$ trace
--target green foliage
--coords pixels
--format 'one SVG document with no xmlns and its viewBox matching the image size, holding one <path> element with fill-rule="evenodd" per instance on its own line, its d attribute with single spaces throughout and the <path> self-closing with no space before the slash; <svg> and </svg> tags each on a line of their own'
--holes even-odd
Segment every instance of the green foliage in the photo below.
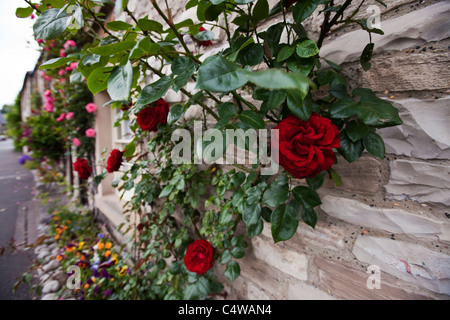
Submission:
<svg viewBox="0 0 450 320">
<path fill-rule="evenodd" d="M 128 221 L 139 221 L 137 226 L 127 225 L 120 231 L 132 233 L 131 250 L 124 258 L 135 261 L 133 273 L 124 287 L 122 297 L 137 299 L 206 299 L 223 291 L 223 286 L 216 282 L 213 268 L 202 274 L 189 272 L 183 262 L 187 246 L 195 239 L 206 239 L 214 249 L 214 264 L 225 264 L 225 278 L 235 280 L 240 274 L 239 260 L 245 255 L 246 239 L 259 235 L 269 223 L 274 242 L 289 240 L 296 233 L 300 219 L 313 228 L 319 219 L 314 208 L 322 204 L 318 191 L 328 175 L 339 186 L 342 178 L 331 168 L 305 180 L 307 185 L 292 187 L 292 175 L 283 173 L 274 179 L 261 174 L 262 165 L 258 162 L 250 168 L 236 165 L 236 169 L 225 172 L 215 164 L 202 168 L 194 164 L 175 163 L 171 156 L 176 143 L 171 139 L 174 132 L 182 130 L 192 131 L 193 123 L 182 117 L 192 105 L 200 105 L 203 116 L 203 127 L 208 127 L 208 116 L 217 120 L 215 128 L 226 129 L 261 129 L 278 124 L 291 114 L 307 122 L 313 112 L 331 120 L 340 130 L 340 147 L 336 150 L 349 162 L 357 161 L 365 149 L 373 156 L 383 158 L 385 153 L 384 142 L 375 129 L 402 124 L 398 111 L 388 102 L 379 98 L 369 89 L 358 88 L 349 93 L 346 77 L 341 73 L 341 66 L 320 56 L 320 48 L 329 31 L 336 23 L 357 24 L 369 34 L 369 43 L 362 52 L 360 63 L 365 72 L 369 69 L 374 47 L 370 37 L 372 33 L 382 34 L 381 30 L 368 28 L 365 20 L 351 20 L 359 11 L 348 12 L 348 1 L 336 7 L 331 1 L 310 0 L 300 1 L 288 8 L 280 2 L 270 9 L 268 0 L 213 0 L 207 1 L 191 0 L 186 3 L 186 9 L 194 8 L 200 24 L 188 19 L 174 24 L 168 8 L 161 8 L 156 1 L 151 1 L 153 8 L 162 18 L 163 24 L 145 17 L 137 20 L 127 7 L 127 1 L 59 1 L 53 2 L 51 10 L 43 6 L 34 28 L 36 38 L 49 39 L 74 35 L 83 38 L 83 48 L 64 57 L 47 56 L 40 68 L 54 72 L 74 61 L 78 62 L 77 68 L 71 71 L 69 86 L 63 88 L 68 104 L 58 106 L 58 111 L 76 110 L 78 131 L 83 132 L 92 124 L 93 116 L 80 111 L 91 97 L 81 83 L 85 79 L 92 95 L 106 90 L 112 99 L 103 107 L 124 109 L 123 115 L 116 125 L 128 120 L 134 137 L 124 150 L 124 156 L 129 164 L 112 182 L 126 203 L 124 208 Z M 158 125 L 158 132 L 143 131 L 131 116 L 164 97 L 171 90 L 188 96 L 187 102 L 171 106 L 166 123 Z M 77 134 L 73 129 L 59 126 L 51 115 L 42 114 L 34 120 L 33 131 L 40 132 L 43 146 L 61 145 L 50 139 L 74 138 Z M 322 5 L 319 14 L 327 15 L 317 42 L 309 38 L 302 23 L 318 9 Z M 201 60 L 203 47 L 214 43 L 214 28 L 221 28 L 226 34 L 228 48 Z M 125 10 L 133 22 L 108 21 L 98 7 L 113 4 L 116 17 Z M 79 35 L 91 31 L 79 29 L 92 18 L 105 36 L 99 40 L 97 34 Z M 93 151 L 93 140 L 83 137 L 79 155 Z M 193 156 L 197 147 L 205 149 L 213 142 L 200 140 L 197 146 L 192 140 L 188 156 Z M 276 14 L 278 22 L 262 32 L 261 25 Z M 240 135 L 237 139 L 248 151 L 250 142 Z M 246 235 L 237 235 L 239 224 L 245 225 Z M 53 138 L 43 126 L 44 119 L 49 122 Z M 108 174 L 104 171 L 93 179 L 98 183 Z M 195 83 L 195 94 L 187 90 L 191 81 Z M 68 12 L 68 4 L 75 4 L 76 12 Z M 153 74 L 151 83 L 142 81 L 148 74 Z M 293 22 L 286 19 L 287 11 L 292 11 Z M 212 30 L 199 29 L 203 26 L 215 26 Z M 27 10 L 18 10 L 18 15 L 27 15 Z M 125 200 L 125 191 L 132 196 Z M 246 99 L 249 94 L 257 101 Z"/>
</svg>

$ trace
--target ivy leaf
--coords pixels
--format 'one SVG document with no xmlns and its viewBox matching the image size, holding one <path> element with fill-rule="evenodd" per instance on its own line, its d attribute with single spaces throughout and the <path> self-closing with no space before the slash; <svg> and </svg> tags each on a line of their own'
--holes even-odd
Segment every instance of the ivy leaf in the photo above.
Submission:
<svg viewBox="0 0 450 320">
<path fill-rule="evenodd" d="M 234 281 L 240 274 L 240 268 L 239 264 L 235 261 L 230 261 L 227 265 L 227 266 L 224 273 L 225 276 L 232 281 Z"/>
<path fill-rule="evenodd" d="M 378 158 L 383 159 L 384 159 L 385 155 L 385 145 L 383 139 L 378 134 L 374 133 L 370 133 L 364 137 L 363 140 L 363 144 L 366 150 L 372 155 Z"/>
<path fill-rule="evenodd" d="M 308 39 L 304 41 L 297 45 L 296 50 L 297 55 L 302 58 L 308 58 L 314 56 L 319 53 L 319 49 L 316 44 L 313 40 Z"/>
<path fill-rule="evenodd" d="M 63 34 L 67 27 L 70 21 L 70 16 L 64 11 L 60 13 L 58 8 L 51 8 L 41 13 L 36 21 L 33 26 L 34 36 L 35 34 L 35 39 L 41 39 L 45 40 L 54 39 Z"/>
<path fill-rule="evenodd" d="M 172 79 L 168 76 L 166 76 L 161 78 L 155 82 L 144 87 L 139 95 L 137 100 L 135 104 L 137 106 L 143 106 L 151 103 L 159 99 L 166 94 L 172 84 Z"/>
<path fill-rule="evenodd" d="M 272 236 L 275 242 L 285 241 L 291 238 L 295 233 L 298 227 L 299 221 L 298 214 L 301 208 L 298 202 L 292 199 L 288 204 L 283 204 L 279 206 L 272 212 L 271 219 L 271 230 Z"/>
<path fill-rule="evenodd" d="M 118 66 L 114 68 L 107 82 L 107 91 L 113 101 L 125 101 L 129 99 L 131 89 L 133 80 L 133 69 L 129 60 L 126 65 L 122 67 Z"/>
<path fill-rule="evenodd" d="M 371 65 L 370 61 L 372 57 L 374 47 L 374 43 L 370 43 L 366 45 L 361 55 L 360 59 L 360 63 L 364 71 L 368 71 L 371 67 Z"/>
<path fill-rule="evenodd" d="M 200 67 L 198 71 L 197 88 L 217 92 L 229 92 L 245 85 L 248 81 L 242 69 L 241 69 L 234 63 L 221 56 L 216 55 L 207 59 Z"/>
<path fill-rule="evenodd" d="M 296 186 L 292 191 L 292 193 L 295 199 L 305 208 L 311 208 L 319 205 L 322 204 L 320 197 L 316 191 L 308 187 L 304 186 Z"/>
<path fill-rule="evenodd" d="M 272 183 L 267 190 L 263 193 L 262 203 L 270 207 L 275 207 L 285 202 L 289 197 L 289 188 L 287 178 L 285 175 L 281 175 L 274 181 Z"/>
</svg>

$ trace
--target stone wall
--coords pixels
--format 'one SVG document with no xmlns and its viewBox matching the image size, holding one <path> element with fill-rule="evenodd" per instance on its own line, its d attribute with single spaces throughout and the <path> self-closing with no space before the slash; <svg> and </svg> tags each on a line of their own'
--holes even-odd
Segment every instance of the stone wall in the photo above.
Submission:
<svg viewBox="0 0 450 320">
<path fill-rule="evenodd" d="M 301 223 L 296 234 L 290 241 L 274 244 L 267 224 L 260 236 L 250 239 L 247 254 L 241 261 L 241 276 L 233 282 L 223 279 L 229 297 L 241 299 L 450 299 L 450 291 L 450 144 L 450 90 L 449 52 L 450 46 L 450 1 L 426 1 L 396 0 L 387 2 L 387 9 L 378 4 L 381 11 L 381 28 L 386 35 L 374 35 L 375 51 L 370 71 L 364 72 L 359 64 L 359 55 L 369 39 L 367 33 L 356 28 L 336 28 L 324 43 L 319 55 L 342 65 L 351 88 L 361 86 L 371 88 L 377 95 L 390 101 L 399 109 L 404 125 L 377 131 L 386 141 L 387 156 L 383 161 L 366 154 L 354 163 L 348 164 L 341 156 L 335 168 L 342 178 L 342 186 L 336 187 L 330 179 L 320 191 L 323 202 L 319 210 L 319 221 L 315 229 Z M 149 1 L 130 0 L 129 9 L 137 13 L 138 18 L 147 15 L 151 18 L 159 20 Z M 188 18 L 196 19 L 195 10 L 184 11 L 185 1 L 169 1 L 176 21 Z M 317 39 L 322 16 L 312 16 L 305 23 L 311 38 Z M 225 46 L 225 35 L 215 29 L 216 35 L 215 45 L 202 52 L 207 56 L 215 53 Z M 380 271 L 381 288 L 369 289 L 367 284 L 376 269 Z M 164 98 L 174 103 L 183 100 L 180 95 L 169 94 Z M 367 6 L 362 6 L 360 15 L 368 17 Z M 217 275 L 225 268 L 217 262 Z M 265 29 L 280 16 L 260 28 Z M 130 20 L 124 14 L 117 19 Z M 189 114 L 195 116 L 195 106 Z"/>
</svg>

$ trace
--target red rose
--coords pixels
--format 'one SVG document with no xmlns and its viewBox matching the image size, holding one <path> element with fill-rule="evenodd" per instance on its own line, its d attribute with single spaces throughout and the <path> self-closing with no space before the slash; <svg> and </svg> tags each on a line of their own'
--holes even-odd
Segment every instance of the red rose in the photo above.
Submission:
<svg viewBox="0 0 450 320">
<path fill-rule="evenodd" d="M 188 246 L 184 259 L 184 263 L 189 271 L 194 272 L 198 274 L 203 274 L 207 272 L 213 265 L 213 249 L 211 245 L 208 241 L 200 239 L 201 240 L 196 240 Z"/>
<path fill-rule="evenodd" d="M 73 165 L 74 167 L 74 171 L 77 171 L 80 178 L 80 179 L 85 180 L 87 180 L 90 176 L 92 172 L 92 168 L 89 165 L 86 159 L 79 158 L 78 157 L 76 161 Z"/>
<path fill-rule="evenodd" d="M 108 173 L 112 173 L 115 171 L 119 170 L 120 167 L 122 163 L 123 153 L 123 152 L 117 149 L 113 149 L 111 152 L 109 157 L 107 161 L 107 166 L 106 168 Z"/>
<path fill-rule="evenodd" d="M 211 46 L 209 45 L 213 45 L 213 42 L 210 40 L 206 40 L 208 41 L 200 41 L 200 45 L 206 47 Z M 200 27 L 199 30 L 199 32 L 205 31 L 207 30 L 203 27 Z"/>
<path fill-rule="evenodd" d="M 340 144 L 340 137 L 338 128 L 327 118 L 322 117 L 316 113 L 312 113 L 310 119 L 306 122 L 292 115 L 281 121 L 274 129 L 279 129 L 279 164 L 296 178 L 300 179 L 313 177 L 321 172 L 330 168 L 334 163 L 335 159 L 335 155 L 331 148 L 339 148 Z"/>
<path fill-rule="evenodd" d="M 141 129 L 145 131 L 157 131 L 157 127 L 158 123 L 165 124 L 167 123 L 167 116 L 169 112 L 169 104 L 162 99 L 157 100 L 153 106 L 148 107 L 140 111 L 137 115 L 137 122 Z"/>
</svg>

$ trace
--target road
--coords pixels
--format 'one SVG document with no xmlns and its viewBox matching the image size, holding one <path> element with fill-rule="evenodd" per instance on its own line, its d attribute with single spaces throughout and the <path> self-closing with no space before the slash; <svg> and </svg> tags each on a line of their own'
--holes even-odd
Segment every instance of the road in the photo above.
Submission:
<svg viewBox="0 0 450 320">
<path fill-rule="evenodd" d="M 22 154 L 14 151 L 12 141 L 9 139 L 5 141 L 0 141 L 0 247 L 6 247 L 12 238 L 16 238 L 16 242 L 27 242 L 27 224 L 28 204 L 33 202 L 33 177 L 31 171 L 24 168 L 17 162 Z M 17 279 L 31 266 L 33 257 L 32 250 L 25 252 L 14 252 L 8 251 L 2 256 L 0 256 L 0 300 L 18 300 L 31 299 L 27 286 L 21 285 L 13 296 L 12 290 L 13 286 Z"/>
</svg>

